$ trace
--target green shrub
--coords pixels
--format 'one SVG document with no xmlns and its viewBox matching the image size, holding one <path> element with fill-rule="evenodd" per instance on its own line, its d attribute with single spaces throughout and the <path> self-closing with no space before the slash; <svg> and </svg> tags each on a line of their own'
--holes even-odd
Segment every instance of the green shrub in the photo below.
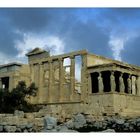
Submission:
<svg viewBox="0 0 140 140">
<path fill-rule="evenodd" d="M 27 87 L 25 82 L 24 81 L 20 81 L 16 87 L 17 88 L 14 88 L 10 93 L 9 91 L 4 89 L 0 89 L 0 113 L 12 113 L 16 110 L 21 110 L 27 112 L 32 112 L 36 110 L 37 108 L 32 105 L 26 100 L 25 99 L 26 96 L 36 96 L 37 90 L 37 89 L 34 83 L 33 83 L 28 87 Z"/>
</svg>

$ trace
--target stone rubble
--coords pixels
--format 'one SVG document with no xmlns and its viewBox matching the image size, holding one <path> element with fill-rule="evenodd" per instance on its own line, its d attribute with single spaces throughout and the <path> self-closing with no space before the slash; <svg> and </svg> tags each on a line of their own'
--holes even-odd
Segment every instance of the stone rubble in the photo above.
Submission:
<svg viewBox="0 0 140 140">
<path fill-rule="evenodd" d="M 44 132 L 48 133 L 52 132 L 56 133 L 56 132 L 60 133 L 63 132 L 67 133 L 84 132 L 104 132 L 102 133 L 111 132 L 140 132 L 140 119 L 139 117 L 135 118 L 125 118 L 117 116 L 106 116 L 102 117 L 99 119 L 92 117 L 88 115 L 77 113 L 79 114 L 74 114 L 73 117 L 65 119 L 66 120 L 62 122 L 62 121 L 59 117 L 57 118 L 48 114 L 43 117 L 36 114 L 36 115 L 27 114 L 23 112 L 17 111 L 12 115 L 13 114 L 0 114 L 0 132 L 10 132 L 8 133 L 15 132 L 25 132 L 23 133 L 32 132 Z"/>
</svg>

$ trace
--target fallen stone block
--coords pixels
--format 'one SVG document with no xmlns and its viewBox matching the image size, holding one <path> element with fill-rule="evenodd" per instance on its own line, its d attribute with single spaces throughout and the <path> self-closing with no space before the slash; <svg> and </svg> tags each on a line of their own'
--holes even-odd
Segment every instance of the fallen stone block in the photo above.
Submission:
<svg viewBox="0 0 140 140">
<path fill-rule="evenodd" d="M 34 125 L 40 127 L 44 127 L 45 123 L 44 125 L 44 119 L 42 118 L 35 118 L 34 121 Z"/>
<path fill-rule="evenodd" d="M 57 124 L 57 119 L 53 117 L 45 117 L 44 120 L 45 125 L 45 129 L 49 130 L 55 128 Z"/>
<path fill-rule="evenodd" d="M 80 114 L 76 114 L 78 115 L 74 116 L 74 122 L 73 120 L 74 126 L 77 130 L 78 129 L 85 126 L 86 124 L 86 120 L 84 116 L 85 115 Z"/>
</svg>

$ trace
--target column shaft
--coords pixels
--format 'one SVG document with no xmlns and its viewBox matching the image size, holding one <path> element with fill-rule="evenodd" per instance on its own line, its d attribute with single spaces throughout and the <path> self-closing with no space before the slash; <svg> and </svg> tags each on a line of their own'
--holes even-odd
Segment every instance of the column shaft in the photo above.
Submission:
<svg viewBox="0 0 140 140">
<path fill-rule="evenodd" d="M 63 63 L 63 59 L 59 59 L 59 85 L 60 87 L 59 96 L 60 94 L 59 99 L 61 101 L 63 101 L 64 97 L 63 91 L 64 89 L 63 88 L 64 78 L 64 74 Z"/>
<path fill-rule="evenodd" d="M 39 64 L 39 95 L 38 99 L 39 97 L 39 102 L 42 103 L 43 103 L 44 98 L 45 98 L 43 94 L 43 64 Z"/>
<path fill-rule="evenodd" d="M 81 55 L 82 64 L 81 65 L 81 97 L 80 97 L 82 101 L 86 101 L 85 100 L 87 97 L 88 93 L 87 92 L 87 87 L 88 89 L 87 85 L 88 83 L 87 82 L 87 77 L 86 79 L 87 73 L 86 74 L 87 70 L 86 72 L 87 66 L 87 55 Z"/>
<path fill-rule="evenodd" d="M 101 73 L 99 73 L 98 81 L 99 93 L 103 93 L 104 88 L 103 81 Z"/>
<path fill-rule="evenodd" d="M 123 73 L 121 73 L 119 79 L 120 92 L 123 93 L 124 93 L 124 86 Z"/>
<path fill-rule="evenodd" d="M 137 76 L 136 81 L 136 93 L 139 97 L 140 95 L 140 76 Z"/>
<path fill-rule="evenodd" d="M 128 93 L 131 94 L 131 76 L 129 75 L 127 80 L 128 84 Z"/>
<path fill-rule="evenodd" d="M 88 78 L 88 93 L 91 94 L 92 92 L 92 86 L 91 75 L 89 73 Z"/>
<path fill-rule="evenodd" d="M 71 63 L 70 72 L 70 76 L 71 90 L 71 97 L 70 97 L 72 101 L 75 91 L 75 58 L 73 57 L 69 58 L 71 59 Z"/>
<path fill-rule="evenodd" d="M 31 73 L 30 81 L 31 83 L 34 82 L 34 69 L 33 64 L 30 64 L 30 75 Z"/>
<path fill-rule="evenodd" d="M 52 61 L 49 61 L 49 84 L 48 95 L 48 99 L 50 103 L 52 100 L 52 75 L 53 77 L 52 72 L 53 72 Z"/>
<path fill-rule="evenodd" d="M 115 92 L 116 85 L 115 82 L 114 71 L 111 71 L 110 81 L 111 91 L 111 92 Z"/>
</svg>

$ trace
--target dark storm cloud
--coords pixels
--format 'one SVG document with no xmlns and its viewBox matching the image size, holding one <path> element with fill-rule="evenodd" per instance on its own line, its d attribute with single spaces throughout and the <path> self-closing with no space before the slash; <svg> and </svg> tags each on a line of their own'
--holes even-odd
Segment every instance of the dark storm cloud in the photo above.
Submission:
<svg viewBox="0 0 140 140">
<path fill-rule="evenodd" d="M 130 18 L 128 19 L 134 18 L 138 16 L 140 16 L 140 9 L 138 8 L 112 8 L 107 10 L 111 12 L 109 12 L 110 16 L 111 14 L 118 17 L 118 16 L 121 17 Z"/>
<path fill-rule="evenodd" d="M 101 9 L 101 11 L 99 8 L 100 14 L 98 14 L 97 21 L 100 26 L 104 26 L 102 27 L 109 29 L 107 30 L 117 35 L 121 36 L 121 34 L 122 34 L 129 31 L 133 30 L 137 30 L 138 26 L 139 28 L 140 22 L 140 9 L 138 8 L 109 8 L 105 9 Z"/>
<path fill-rule="evenodd" d="M 10 25 L 5 17 L 0 16 L 0 52 L 1 52 L 5 54 L 13 56 L 17 54 L 17 50 L 14 48 L 15 42 L 15 40 L 21 40 L 22 38 L 22 36 L 17 34 L 15 31 L 15 28 Z"/>
<path fill-rule="evenodd" d="M 18 53 L 16 48 L 15 47 L 15 42 L 18 40 L 22 40 L 23 42 L 23 35 L 22 33 L 32 32 L 39 33 L 39 31 L 42 31 L 46 25 L 47 21 L 46 11 L 45 13 L 44 9 L 16 9 L 12 8 L 12 9 L 5 8 L 1 8 L 0 11 L 0 44 L 1 52 L 7 55 L 15 56 Z"/>
<path fill-rule="evenodd" d="M 5 53 L 10 53 L 14 55 L 15 55 L 16 51 L 14 44 L 15 41 L 21 39 L 22 41 L 23 37 L 22 34 L 17 33 L 14 31 L 19 31 L 25 33 L 31 33 L 36 34 L 41 36 L 45 33 L 47 33 L 51 35 L 56 35 L 63 39 L 65 41 L 66 49 L 67 50 L 74 50 L 81 49 L 85 48 L 95 53 L 100 54 L 106 56 L 111 56 L 109 49 L 107 45 L 109 37 L 110 36 L 106 34 L 96 25 L 96 21 L 92 20 L 92 18 L 91 17 L 89 22 L 85 23 L 78 19 L 78 16 L 82 16 L 80 15 L 76 15 L 77 9 L 43 9 L 45 8 L 39 9 L 31 9 L 18 8 L 14 9 L 0 9 L 1 22 L 1 26 L 0 28 L 4 34 L 0 34 L 0 42 L 1 46 L 5 46 L 0 49 Z"/>
<path fill-rule="evenodd" d="M 15 56 L 17 53 L 15 46 L 15 41 L 19 40 L 23 41 L 23 33 L 27 33 L 39 36 L 52 35 L 60 37 L 64 41 L 65 45 L 65 49 L 66 51 L 82 49 L 87 49 L 91 52 L 108 57 L 112 57 L 112 51 L 109 46 L 108 43 L 110 39 L 110 35 L 113 33 L 117 36 L 122 36 L 126 32 L 135 28 L 138 29 L 140 22 L 140 9 L 122 9 L 120 8 L 112 9 L 67 9 L 35 8 L 13 8 L 9 9 L 5 8 L 6 9 L 0 9 L 0 40 L 1 52 Z M 138 59 L 135 59 L 135 50 L 137 54 L 139 44 L 137 39 L 137 43 L 133 41 L 129 44 L 126 44 L 127 52 L 126 54 L 125 49 L 122 55 L 123 59 L 128 62 L 134 63 L 139 63 Z M 87 11 L 84 15 L 84 10 Z M 85 21 L 86 18 L 86 23 Z M 133 51 L 133 56 L 132 54 Z"/>
<path fill-rule="evenodd" d="M 66 25 L 67 20 L 64 19 L 70 19 L 69 16 L 69 10 L 66 11 L 68 11 L 65 15 L 65 11 L 64 13 L 63 10 L 48 9 L 40 8 L 1 8 L 0 11 L 0 40 L 1 52 L 8 55 L 12 55 L 14 56 L 18 53 L 15 47 L 15 42 L 18 40 L 24 41 L 24 37 L 23 34 L 26 33 L 35 34 L 39 36 L 44 35 L 43 33 L 46 33 L 51 34 L 51 33 L 59 35 L 61 30 L 63 31 L 63 30 L 67 28 Z"/>
<path fill-rule="evenodd" d="M 1 31 L 0 36 L 0 45 L 1 51 L 9 55 L 13 55 L 17 54 L 17 50 L 13 47 L 15 44 L 14 40 L 19 39 L 20 39 L 20 37 L 12 31 L 9 29 L 8 31 L 8 27 L 4 26 L 5 27 L 0 26 L 0 33 Z"/>
<path fill-rule="evenodd" d="M 101 23 L 102 19 L 104 24 L 105 22 L 105 24 L 104 28 L 108 28 L 109 31 L 115 36 L 121 38 L 125 38 L 125 36 L 128 36 L 129 38 L 129 40 L 125 41 L 124 44 L 124 51 L 123 49 L 121 53 L 122 61 L 124 61 L 133 64 L 140 65 L 140 9 L 138 8 L 115 8 L 113 9 L 104 9 L 100 14 L 98 18 L 98 19 Z M 136 34 L 137 37 L 133 37 L 132 33 Z"/>
<path fill-rule="evenodd" d="M 115 22 L 120 23 L 125 22 L 125 20 L 127 20 L 131 21 L 132 24 L 134 22 L 131 20 L 138 20 L 138 19 L 140 16 L 140 9 L 138 8 L 111 8 L 109 9 L 105 9 L 101 10 L 100 14 L 99 16 L 105 20 L 108 20 L 113 22 L 114 24 Z"/>
<path fill-rule="evenodd" d="M 49 20 L 47 19 L 51 19 L 50 18 L 45 9 L 37 9 L 29 8 L 31 9 L 27 8 L 18 8 L 14 9 L 15 8 L 11 9 L 3 9 L 3 11 L 6 17 L 8 17 L 10 21 L 10 25 L 11 24 L 16 28 L 21 31 L 26 32 L 35 32 L 33 31 L 37 32 L 43 29 L 44 29 L 44 28 Z"/>
<path fill-rule="evenodd" d="M 140 67 L 140 36 L 138 36 L 138 37 L 130 41 L 129 41 L 125 44 L 125 48 L 122 52 L 122 56 L 123 60 L 127 62 L 132 64 L 139 65 Z"/>
<path fill-rule="evenodd" d="M 128 41 L 127 40 L 124 44 L 124 49 L 121 53 L 122 60 L 129 63 L 139 65 L 140 67 L 140 9 L 138 8 L 127 8 L 123 9 L 119 8 L 120 9 L 112 9 L 112 15 L 114 15 L 118 20 L 117 26 L 121 26 L 120 30 L 118 30 L 116 31 L 119 37 L 120 35 L 120 38 L 123 34 L 131 34 L 127 36 L 131 36 Z M 132 32 L 133 33 L 137 34 L 137 37 L 133 38 L 133 34 L 131 37 Z M 130 30 L 130 33 L 129 32 Z"/>
<path fill-rule="evenodd" d="M 82 16 L 80 15 L 76 15 L 77 9 L 59 9 L 52 11 L 52 15 L 54 13 L 58 13 L 51 16 L 53 17 L 52 20 L 49 22 L 52 23 L 48 25 L 48 31 L 50 31 L 50 33 L 55 34 L 62 38 L 64 40 L 66 48 L 66 51 L 82 49 L 87 49 L 91 52 L 101 55 L 109 57 L 112 57 L 111 52 L 111 51 L 108 45 L 109 37 L 109 32 L 104 32 L 100 26 L 98 26 L 95 19 L 91 17 L 89 19 L 87 22 L 83 22 L 78 16 Z M 55 21 L 57 18 L 57 24 Z"/>
<path fill-rule="evenodd" d="M 95 21 L 91 21 L 85 24 L 80 22 L 79 22 L 72 27 L 71 28 L 65 35 L 64 39 L 67 44 L 66 45 L 67 49 L 70 48 L 77 50 L 80 49 L 88 49 L 89 52 L 93 52 L 93 53 L 109 57 L 111 57 L 111 51 L 109 47 L 108 48 L 109 35 L 104 33 L 94 22 Z"/>
</svg>

